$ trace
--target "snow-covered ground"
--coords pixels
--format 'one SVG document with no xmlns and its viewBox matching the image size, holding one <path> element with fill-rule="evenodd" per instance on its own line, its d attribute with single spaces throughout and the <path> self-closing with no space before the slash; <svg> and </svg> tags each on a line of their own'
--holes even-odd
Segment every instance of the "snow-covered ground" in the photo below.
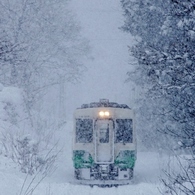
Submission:
<svg viewBox="0 0 195 195">
<path fill-rule="evenodd" d="M 159 156 L 159 154 L 154 152 L 138 152 L 138 158 L 136 163 L 134 179 L 132 180 L 132 184 L 117 187 L 107 188 L 102 188 L 95 186 L 92 188 L 88 186 L 74 184 L 73 173 L 73 169 L 71 157 L 71 149 L 72 127 L 72 123 L 71 121 L 67 123 L 64 131 L 60 133 L 61 140 L 60 144 L 63 145 L 63 149 L 60 155 L 58 160 L 55 165 L 55 171 L 41 182 L 36 189 L 32 195 L 72 195 L 76 194 L 95 195 L 103 194 L 110 195 L 117 195 L 121 194 L 126 195 L 160 195 L 159 187 L 161 189 L 160 178 L 162 174 L 161 169 L 166 167 L 167 161 L 167 156 Z M 5 157 L 1 156 L 0 167 L 0 179 L 1 177 L 0 188 L 1 190 L 0 194 L 5 195 L 19 195 L 22 188 L 23 183 L 25 180 L 25 174 L 21 173 L 15 163 L 11 160 Z M 29 176 L 23 188 L 21 195 L 23 195 L 28 186 L 34 177 Z M 38 176 L 32 184 L 31 184 L 29 189 L 33 188 L 37 183 L 39 178 Z"/>
<path fill-rule="evenodd" d="M 168 160 L 167 156 L 161 156 L 157 153 L 153 152 L 148 152 L 138 151 L 138 155 L 135 170 L 134 178 L 130 185 L 108 188 L 100 188 L 96 186 L 92 188 L 88 186 L 80 185 L 75 184 L 73 174 L 72 151 L 72 131 L 73 127 L 72 120 L 68 121 L 63 129 L 57 131 L 56 139 L 60 138 L 59 143 L 59 149 L 62 149 L 51 173 L 40 183 L 39 182 L 41 178 L 41 174 L 26 177 L 27 174 L 21 173 L 19 166 L 9 158 L 4 156 L 5 153 L 1 154 L 0 167 L 0 176 L 1 180 L 0 185 L 0 195 L 28 195 L 25 192 L 35 188 L 38 183 L 38 187 L 33 191 L 33 195 L 53 195 L 92 194 L 104 194 L 113 195 L 117 194 L 146 195 L 160 195 L 159 189 L 161 185 L 160 180 L 162 173 L 162 169 L 166 167 Z M 0 117 L 1 125 L 1 137 L 3 128 L 14 127 L 14 123 L 11 125 L 9 117 L 14 118 L 16 117 L 7 115 L 10 111 L 5 105 L 12 105 L 15 111 L 17 117 L 22 118 L 25 116 L 23 112 L 21 91 L 18 88 L 6 87 L 1 86 L 0 99 L 1 113 Z M 12 97 L 13 89 L 15 95 Z M 3 151 L 2 147 L 0 151 Z"/>
</svg>

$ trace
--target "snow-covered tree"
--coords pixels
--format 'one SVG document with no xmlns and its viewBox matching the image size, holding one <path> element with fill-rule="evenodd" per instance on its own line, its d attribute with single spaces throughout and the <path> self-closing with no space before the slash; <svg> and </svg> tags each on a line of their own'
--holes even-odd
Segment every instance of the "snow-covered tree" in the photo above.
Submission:
<svg viewBox="0 0 195 195">
<path fill-rule="evenodd" d="M 195 163 L 195 102 L 194 98 L 195 92 L 195 56 L 194 52 L 195 44 L 195 2 L 192 0 L 171 0 L 167 1 L 159 0 L 146 1 L 140 0 L 121 0 L 122 6 L 124 10 L 125 23 L 122 29 L 134 35 L 137 39 L 137 44 L 130 49 L 132 54 L 138 62 L 134 72 L 129 72 L 128 74 L 131 80 L 135 81 L 137 85 L 143 86 L 146 95 L 143 101 L 140 110 L 141 115 L 140 119 L 145 118 L 140 123 L 142 130 L 143 139 L 147 136 L 145 143 L 156 147 L 159 142 L 161 147 L 165 147 L 169 142 L 163 141 L 162 137 L 171 137 L 174 141 L 179 143 L 178 147 L 185 149 L 185 151 L 191 154 L 192 158 L 184 169 L 187 176 L 183 174 L 183 181 L 175 186 L 176 188 L 185 182 L 189 182 L 193 183 L 194 179 L 191 174 L 187 174 L 191 171 L 191 164 Z M 194 185 L 191 185 L 192 193 L 195 190 Z M 158 141 L 149 143 L 153 139 Z M 183 194 L 189 194 L 186 190 Z M 183 188 L 179 188 L 175 191 L 180 190 Z M 171 194 L 177 194 L 172 191 Z M 174 182 L 179 181 L 174 179 Z M 164 134 L 156 133 L 160 132 Z"/>
<path fill-rule="evenodd" d="M 64 83 L 79 79 L 84 68 L 82 61 L 83 57 L 86 57 L 89 50 L 88 42 L 80 35 L 80 28 L 68 6 L 69 0 L 14 0 L 10 1 L 2 0 L 0 2 L 0 97 L 0 120 L 1 124 L 0 135 L 0 153 L 12 158 L 21 167 L 22 171 L 31 174 L 43 168 L 53 164 L 57 155 L 58 149 L 54 134 L 57 128 L 53 121 L 49 119 L 50 111 L 56 109 L 59 103 L 58 100 L 59 89 L 63 88 Z M 51 102 L 50 94 L 55 95 L 55 100 Z M 44 161 L 40 157 L 48 156 L 48 161 Z M 36 145 L 31 144 L 31 140 L 35 140 Z M 45 106 L 44 114 L 41 109 Z M 30 139 L 27 138 L 23 135 L 29 135 Z"/>
<path fill-rule="evenodd" d="M 189 1 L 169 1 L 165 2 L 160 0 L 156 1 L 144 1 L 122 0 L 122 4 L 125 11 L 125 16 L 126 20 L 123 29 L 129 32 L 133 35 L 139 36 L 137 44 L 131 48 L 131 52 L 138 62 L 138 65 L 134 73 L 128 72 L 129 76 L 139 85 L 144 86 L 147 92 L 147 97 L 144 103 L 147 108 L 145 112 L 156 116 L 152 120 L 160 118 L 164 124 L 164 119 L 169 119 L 171 123 L 163 126 L 165 130 L 171 131 L 171 124 L 174 122 L 177 126 L 177 134 L 179 129 L 183 137 L 186 129 L 189 135 L 188 139 L 194 136 L 188 131 L 194 132 L 194 101 L 193 96 L 195 92 L 194 83 L 194 50 L 194 17 L 193 2 Z"/>
<path fill-rule="evenodd" d="M 60 85 L 60 82 L 65 82 L 69 80 L 77 79 L 80 75 L 82 68 L 81 58 L 85 55 L 88 49 L 88 45 L 84 39 L 80 35 L 80 27 L 74 19 L 73 14 L 68 9 L 68 0 L 43 0 L 39 1 L 35 0 L 16 0 L 10 1 L 2 0 L 0 3 L 0 10 L 1 14 L 0 19 L 0 71 L 0 82 L 7 86 L 16 86 L 24 89 L 25 102 L 29 116 L 31 115 L 30 111 L 35 103 L 50 86 L 56 85 Z"/>
<path fill-rule="evenodd" d="M 134 46 L 130 48 L 131 53 L 137 61 L 137 63 L 134 67 L 134 72 L 128 72 L 129 78 L 134 81 L 137 85 L 141 86 L 142 93 L 149 92 L 150 98 L 145 98 L 141 103 L 143 104 L 139 110 L 139 118 L 143 118 L 142 122 L 138 122 L 140 134 L 139 132 L 140 138 L 146 147 L 156 147 L 159 141 L 155 142 L 154 140 L 158 140 L 160 136 L 158 132 L 154 132 L 154 129 L 160 128 L 163 120 L 162 114 L 158 111 L 162 109 L 160 107 L 165 105 L 167 101 L 162 100 L 160 95 L 162 91 L 150 90 L 156 87 L 158 90 L 158 84 L 156 79 L 153 73 L 157 68 L 158 61 L 157 57 L 159 54 L 162 55 L 164 54 L 158 51 L 159 46 L 164 44 L 161 33 L 160 35 L 161 28 L 166 18 L 164 13 L 166 10 L 166 2 L 162 1 L 149 1 L 135 0 L 137 1 L 129 0 L 123 0 L 121 1 L 124 12 L 125 19 L 125 23 L 122 29 L 127 32 L 132 34 L 138 42 Z M 154 109 L 154 105 L 159 106 L 158 110 Z M 160 67 L 160 63 L 158 66 Z"/>
</svg>

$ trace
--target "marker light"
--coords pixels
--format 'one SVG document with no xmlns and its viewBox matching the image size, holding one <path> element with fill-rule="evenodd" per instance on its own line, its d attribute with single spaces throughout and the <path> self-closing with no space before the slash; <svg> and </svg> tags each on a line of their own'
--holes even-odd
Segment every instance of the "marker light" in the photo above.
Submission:
<svg viewBox="0 0 195 195">
<path fill-rule="evenodd" d="M 103 112 L 105 111 L 100 111 L 99 114 L 100 117 L 105 117 L 103 116 L 107 117 L 111 114 L 107 111 Z"/>
</svg>

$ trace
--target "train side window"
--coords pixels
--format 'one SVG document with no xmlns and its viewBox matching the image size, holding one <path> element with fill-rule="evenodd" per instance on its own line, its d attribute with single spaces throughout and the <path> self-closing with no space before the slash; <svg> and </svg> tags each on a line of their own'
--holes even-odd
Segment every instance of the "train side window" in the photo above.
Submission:
<svg viewBox="0 0 195 195">
<path fill-rule="evenodd" d="M 132 143 L 133 141 L 133 123 L 132 119 L 116 119 L 116 124 L 115 141 L 117 143 Z"/>
<path fill-rule="evenodd" d="M 76 142 L 79 143 L 89 143 L 93 141 L 93 120 L 91 119 L 76 119 Z"/>
</svg>

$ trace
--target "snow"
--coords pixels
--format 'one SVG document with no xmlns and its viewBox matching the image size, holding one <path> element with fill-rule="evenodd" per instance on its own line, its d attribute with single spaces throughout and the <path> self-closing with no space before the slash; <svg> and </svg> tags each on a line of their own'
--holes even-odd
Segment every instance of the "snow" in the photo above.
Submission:
<svg viewBox="0 0 195 195">
<path fill-rule="evenodd" d="M 168 160 L 166 156 L 159 156 L 159 154 L 154 152 L 148 152 L 138 151 L 138 155 L 135 170 L 134 178 L 131 183 L 133 184 L 109 188 L 102 188 L 95 186 L 92 188 L 88 186 L 76 184 L 73 177 L 73 169 L 71 145 L 72 135 L 72 111 L 83 103 L 87 103 L 100 100 L 99 98 L 106 98 L 121 103 L 125 103 L 131 106 L 132 95 L 127 92 L 128 87 L 124 84 L 126 72 L 130 69 L 129 64 L 129 57 L 127 44 L 134 41 L 117 28 L 123 25 L 123 20 L 122 12 L 120 8 L 120 1 L 106 0 L 72 0 L 72 7 L 80 21 L 86 38 L 90 40 L 92 51 L 93 60 L 84 62 L 86 66 L 90 67 L 82 83 L 75 85 L 75 86 L 68 84 L 65 88 L 67 92 L 66 97 L 66 115 L 68 120 L 64 129 L 57 132 L 60 146 L 62 149 L 58 158 L 55 164 L 54 171 L 49 174 L 37 187 L 32 195 L 72 195 L 76 194 L 95 195 L 116 195 L 120 194 L 127 195 L 160 195 L 161 184 L 159 180 L 162 174 L 162 168 L 165 168 Z M 1 154 L 0 167 L 0 195 L 24 195 L 29 185 L 29 190 L 34 188 L 41 178 L 41 174 L 35 178 L 29 175 L 25 181 L 26 175 L 19 171 L 19 166 L 9 158 Z M 22 121 L 25 117 L 23 105 L 22 90 L 14 87 L 5 87 L 0 83 L 0 124 L 1 129 L 14 125 L 9 123 L 8 116 L 9 110 L 5 110 L 5 105 L 10 104 L 17 115 L 11 117 L 16 117 Z M 19 130 L 22 125 L 17 126 Z"/>
<path fill-rule="evenodd" d="M 25 117 L 23 108 L 22 103 L 23 103 L 22 90 L 19 89 L 15 87 L 4 87 L 0 82 L 0 112 L 1 128 L 5 128 L 5 127 L 10 125 L 8 122 L 11 116 L 11 118 L 16 120 L 18 119 L 22 120 L 24 116 Z"/>
<path fill-rule="evenodd" d="M 61 195 L 70 195 L 74 194 L 97 195 L 102 194 L 111 195 L 116 195 L 121 194 L 126 195 L 130 193 L 133 195 L 159 195 L 161 194 L 159 190 L 161 187 L 160 179 L 162 174 L 162 168 L 166 168 L 168 160 L 168 156 L 161 156 L 157 153 L 153 152 L 144 152 L 138 151 L 137 161 L 136 163 L 134 177 L 131 184 L 122 186 L 109 188 L 102 188 L 95 186 L 92 188 L 86 185 L 77 185 L 74 180 L 73 173 L 74 173 L 72 159 L 72 153 L 71 149 L 72 141 L 72 131 L 73 127 L 72 120 L 71 120 L 66 123 L 65 129 L 61 131 L 58 131 L 58 136 L 60 140 L 59 144 L 62 149 L 53 169 L 45 179 L 35 188 L 38 182 L 39 183 L 42 175 L 38 174 L 34 180 L 34 175 L 28 175 L 27 179 L 25 179 L 27 175 L 19 171 L 20 167 L 9 158 L 5 156 L 1 155 L 0 168 L 0 176 L 1 180 L 0 184 L 1 194 L 12 195 L 25 195 L 25 192 L 34 188 L 33 195 L 50 195 L 54 194 Z M 1 99 L 1 105 L 3 101 L 17 103 L 18 101 L 18 107 L 20 111 L 21 95 L 22 91 L 16 88 L 2 87 L 0 99 Z M 15 95 L 11 96 L 14 91 Z M 1 112 L 2 115 L 6 113 Z"/>
<path fill-rule="evenodd" d="M 138 153 L 138 160 L 136 166 L 135 173 L 135 177 L 131 185 L 108 188 L 100 188 L 96 186 L 92 188 L 88 186 L 74 184 L 72 163 L 70 161 L 71 157 L 70 153 L 71 153 L 69 142 L 65 146 L 64 153 L 60 158 L 56 172 L 52 175 L 44 180 L 38 187 L 35 191 L 33 195 L 39 195 L 56 194 L 60 195 L 79 194 L 95 194 L 108 194 L 106 195 L 113 194 L 111 195 L 123 194 L 125 195 L 131 193 L 131 195 L 156 195 L 160 194 L 159 190 L 160 184 L 159 179 L 161 171 L 160 166 L 161 159 L 158 154 L 152 153 L 142 152 Z M 11 161 L 4 157 L 1 159 L 0 170 L 0 174 L 1 178 L 0 187 L 2 194 L 16 195 L 20 191 L 25 175 L 18 172 L 18 170 L 15 166 Z M 70 139 L 68 135 L 66 140 Z"/>
<path fill-rule="evenodd" d="M 53 169 L 49 175 L 39 184 L 33 193 L 33 195 L 48 195 L 55 194 L 62 195 L 83 194 L 87 195 L 88 194 L 94 195 L 101 194 L 111 195 L 123 194 L 125 195 L 131 193 L 131 195 L 160 195 L 159 189 L 158 189 L 161 185 L 159 179 L 161 172 L 161 168 L 166 165 L 167 157 L 161 157 L 156 153 L 142 152 L 138 152 L 138 158 L 135 169 L 135 176 L 133 180 L 131 185 L 120 186 L 117 188 L 114 187 L 110 188 L 102 188 L 95 186 L 92 188 L 86 185 L 77 185 L 74 180 L 73 173 L 74 173 L 72 159 L 72 153 L 71 149 L 72 141 L 72 131 L 73 127 L 72 120 L 71 120 L 66 123 L 65 129 L 62 131 L 58 131 L 58 135 L 60 139 L 59 145 L 62 149 Z M 37 184 L 40 180 L 42 175 L 40 174 L 34 178 L 34 175 L 28 175 L 26 180 L 26 174 L 22 173 L 19 166 L 9 158 L 1 154 L 0 167 L 0 176 L 1 180 L 0 185 L 1 192 L 0 194 L 5 195 L 24 195 L 26 191 L 34 189 Z M 2 91 L 0 93 L 0 104 L 3 104 L 3 102 L 11 102 L 17 105 L 19 110 L 21 110 L 22 105 L 21 103 L 21 97 L 22 92 L 20 89 L 9 87 L 2 87 Z M 1 114 L 4 115 L 6 114 L 1 109 Z M 10 94 L 14 93 L 14 95 Z"/>
<path fill-rule="evenodd" d="M 15 87 L 3 87 L 2 83 L 1 85 L 0 83 L 0 101 L 3 102 L 10 102 L 14 104 L 18 104 L 22 102 L 21 90 Z"/>
<path fill-rule="evenodd" d="M 71 136 L 72 122 L 70 121 L 66 126 L 66 134 L 60 135 L 65 144 L 63 148 L 64 148 L 57 162 L 56 167 L 56 171 L 41 182 L 35 190 L 33 194 L 36 195 L 49 195 L 53 194 L 62 195 L 71 195 L 75 194 L 96 195 L 102 194 L 103 195 L 116 195 L 120 194 L 127 195 L 159 195 L 161 194 L 159 190 L 161 187 L 160 180 L 159 180 L 162 173 L 161 169 L 166 167 L 166 163 L 168 162 L 168 156 L 161 156 L 154 152 L 138 152 L 138 158 L 135 169 L 134 179 L 132 180 L 132 184 L 123 186 L 108 188 L 102 188 L 95 186 L 92 189 L 90 186 L 80 185 L 75 184 L 73 176 L 73 170 L 71 156 Z M 19 194 L 23 183 L 25 179 L 25 174 L 19 172 L 18 167 L 9 159 L 1 155 L 0 168 L 0 179 L 1 177 L 0 187 L 2 194 L 14 195 Z M 27 184 L 26 183 L 23 191 L 25 191 L 33 176 L 29 176 Z M 32 187 L 38 182 L 38 178 L 31 186 Z"/>
</svg>

